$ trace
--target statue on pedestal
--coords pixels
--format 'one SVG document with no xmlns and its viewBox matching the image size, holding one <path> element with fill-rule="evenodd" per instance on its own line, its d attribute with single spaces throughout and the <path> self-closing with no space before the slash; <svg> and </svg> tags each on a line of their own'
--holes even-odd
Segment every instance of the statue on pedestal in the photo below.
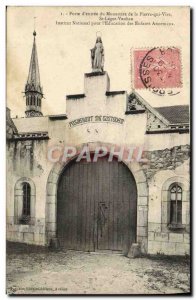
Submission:
<svg viewBox="0 0 196 300">
<path fill-rule="evenodd" d="M 104 64 L 104 48 L 102 42 L 101 37 L 97 37 L 95 47 L 91 49 L 91 55 L 92 71 L 95 72 L 103 72 Z"/>
</svg>

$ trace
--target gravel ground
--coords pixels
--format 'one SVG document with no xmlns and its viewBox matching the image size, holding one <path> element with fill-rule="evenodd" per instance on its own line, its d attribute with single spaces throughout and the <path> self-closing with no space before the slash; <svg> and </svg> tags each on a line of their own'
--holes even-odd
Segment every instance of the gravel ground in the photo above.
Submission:
<svg viewBox="0 0 196 300">
<path fill-rule="evenodd" d="M 10 243 L 7 247 L 7 293 L 10 294 L 169 294 L 190 293 L 190 279 L 189 260 L 186 258 L 172 257 L 147 257 L 131 259 L 121 255 L 115 254 L 100 254 L 69 251 L 65 252 L 57 252 L 49 251 L 40 247 L 34 247 Z"/>
</svg>

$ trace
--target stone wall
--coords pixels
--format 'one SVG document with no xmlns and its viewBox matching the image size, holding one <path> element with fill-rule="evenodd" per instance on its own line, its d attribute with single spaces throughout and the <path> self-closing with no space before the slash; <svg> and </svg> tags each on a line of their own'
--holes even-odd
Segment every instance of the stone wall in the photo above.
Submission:
<svg viewBox="0 0 196 300">
<path fill-rule="evenodd" d="M 10 109 L 8 108 L 6 108 L 6 138 L 9 139 L 13 137 L 13 134 L 17 133 L 17 129 L 10 115 Z"/>
<path fill-rule="evenodd" d="M 148 253 L 153 254 L 157 254 L 159 253 L 169 255 L 186 255 L 190 254 L 190 202 L 189 163 L 188 154 L 184 154 L 184 162 L 179 158 L 181 164 L 174 169 L 174 165 L 172 165 L 172 169 L 164 169 L 164 164 L 162 165 L 162 169 L 153 170 L 153 173 L 148 180 L 149 187 L 148 220 Z M 176 182 L 182 187 L 182 224 L 176 227 L 177 228 L 170 226 L 170 200 L 168 191 L 171 185 Z M 188 146 L 184 148 L 185 153 L 189 148 Z M 177 149 L 181 154 L 181 146 Z M 165 164 L 167 167 L 167 158 Z M 169 161 L 171 162 L 169 157 Z"/>
<path fill-rule="evenodd" d="M 186 144 L 186 145 L 175 146 L 175 147 L 163 149 L 164 150 L 159 150 L 149 151 L 145 152 L 143 156 L 148 159 L 148 163 L 143 165 L 147 178 L 150 179 L 156 173 L 161 170 L 173 170 L 182 165 L 184 161 L 190 158 L 190 145 Z"/>
<path fill-rule="evenodd" d="M 45 245 L 45 210 L 46 188 L 46 183 L 49 171 L 51 166 L 47 160 L 47 156 L 46 156 L 48 144 L 48 140 L 24 140 L 22 141 L 16 140 L 7 142 L 7 197 L 6 208 L 7 212 L 6 225 L 7 223 L 6 235 L 7 239 L 11 241 L 23 242 L 28 244 Z M 20 181 L 28 182 L 29 180 L 33 182 L 36 190 L 33 201 L 34 203 L 31 202 L 31 207 L 33 203 L 34 208 L 31 212 L 31 218 L 28 224 L 20 224 L 16 214 L 16 206 L 18 206 L 18 201 L 22 199 L 22 190 L 17 188 L 17 183 Z M 31 196 L 33 194 L 31 189 Z"/>
<path fill-rule="evenodd" d="M 189 255 L 190 253 L 190 234 L 186 232 L 182 233 L 171 232 L 167 233 L 153 231 L 152 226 L 150 226 L 148 234 L 148 253 L 155 254 L 179 255 Z"/>
<path fill-rule="evenodd" d="M 45 245 L 45 219 L 43 218 L 36 218 L 34 221 L 35 225 L 23 224 L 15 224 L 14 219 L 13 217 L 7 217 L 6 234 L 6 236 L 7 240 L 12 241 L 38 245 Z"/>
</svg>

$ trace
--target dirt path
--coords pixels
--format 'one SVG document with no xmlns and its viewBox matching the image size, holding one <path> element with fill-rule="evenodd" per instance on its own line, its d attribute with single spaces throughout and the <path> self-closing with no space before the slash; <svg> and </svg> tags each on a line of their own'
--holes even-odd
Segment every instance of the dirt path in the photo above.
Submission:
<svg viewBox="0 0 196 300">
<path fill-rule="evenodd" d="M 8 250 L 7 261 L 7 293 L 12 294 L 158 294 L 189 293 L 189 264 L 185 259 L 181 258 L 169 259 L 151 258 L 144 258 L 130 259 L 121 255 L 109 254 L 93 254 L 78 252 L 51 252 L 44 250 L 33 249 L 31 247 L 18 251 Z"/>
</svg>

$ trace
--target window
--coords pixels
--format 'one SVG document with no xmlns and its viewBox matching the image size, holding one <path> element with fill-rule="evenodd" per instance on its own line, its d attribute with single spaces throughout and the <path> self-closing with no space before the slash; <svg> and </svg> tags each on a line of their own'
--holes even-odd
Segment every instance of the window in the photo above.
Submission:
<svg viewBox="0 0 196 300">
<path fill-rule="evenodd" d="M 176 183 L 171 186 L 169 191 L 170 197 L 170 224 L 182 224 L 182 188 Z"/>
<path fill-rule="evenodd" d="M 28 182 L 24 182 L 23 184 L 22 182 L 22 214 L 20 219 L 20 223 L 23 224 L 28 224 L 30 222 L 31 216 L 31 187 L 29 183 Z"/>
<path fill-rule="evenodd" d="M 14 202 L 14 220 L 15 224 L 19 224 L 24 225 L 28 224 L 29 225 L 33 225 L 35 222 L 35 209 L 36 191 L 34 182 L 29 178 L 25 177 L 23 177 L 18 180 L 15 185 Z"/>
<path fill-rule="evenodd" d="M 162 198 L 161 203 L 161 232 L 171 232 L 169 231 L 177 232 L 182 232 L 184 231 L 189 232 L 190 228 L 190 218 L 189 220 L 190 212 L 190 199 L 189 201 L 190 184 L 186 177 L 180 176 L 172 176 L 163 183 L 161 197 Z M 187 176 L 188 178 L 188 173 Z"/>
<path fill-rule="evenodd" d="M 30 216 L 30 208 L 31 192 L 31 188 L 29 183 L 25 182 L 24 184 L 23 182 L 23 214 L 22 212 L 23 217 L 27 217 Z"/>
</svg>

